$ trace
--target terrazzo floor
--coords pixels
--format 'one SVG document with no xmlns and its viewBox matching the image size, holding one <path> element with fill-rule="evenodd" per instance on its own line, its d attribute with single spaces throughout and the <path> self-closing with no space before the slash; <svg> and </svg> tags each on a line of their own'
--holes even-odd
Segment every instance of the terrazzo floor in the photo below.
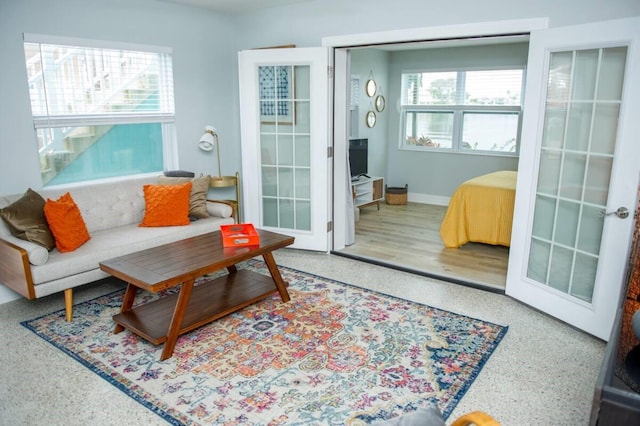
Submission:
<svg viewBox="0 0 640 426">
<path fill-rule="evenodd" d="M 605 343 L 524 305 L 506 296 L 410 274 L 333 255 L 284 249 L 274 253 L 277 263 L 286 266 L 488 321 L 509 326 L 508 332 L 475 381 L 449 418 L 447 424 L 466 412 L 478 410 L 486 411 L 504 425 L 588 425 L 595 383 L 605 350 Z M 164 425 L 164 421 L 92 372 L 20 325 L 19 322 L 63 308 L 63 295 L 58 294 L 32 301 L 21 299 L 0 305 L 0 339 L 3 343 L 0 352 L 0 425 L 69 425 Z M 106 280 L 75 290 L 74 302 L 78 303 L 121 287 L 119 283 Z"/>
</svg>

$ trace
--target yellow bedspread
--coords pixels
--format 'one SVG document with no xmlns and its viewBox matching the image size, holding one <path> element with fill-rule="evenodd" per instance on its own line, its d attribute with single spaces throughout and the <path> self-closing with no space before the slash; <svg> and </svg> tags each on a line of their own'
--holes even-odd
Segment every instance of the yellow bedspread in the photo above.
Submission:
<svg viewBox="0 0 640 426">
<path fill-rule="evenodd" d="M 512 171 L 499 171 L 473 178 L 461 184 L 454 193 L 451 199 L 444 219 L 440 228 L 441 238 L 446 247 L 458 247 L 470 241 L 497 245 L 510 246 L 511 232 L 515 198 L 516 172 Z"/>
</svg>

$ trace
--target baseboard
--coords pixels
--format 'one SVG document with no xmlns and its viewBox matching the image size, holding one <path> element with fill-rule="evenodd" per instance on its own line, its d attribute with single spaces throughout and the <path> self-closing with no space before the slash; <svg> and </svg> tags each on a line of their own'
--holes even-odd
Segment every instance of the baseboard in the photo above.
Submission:
<svg viewBox="0 0 640 426">
<path fill-rule="evenodd" d="M 408 201 L 418 203 L 435 205 L 444 206 L 449 206 L 450 197 L 441 196 L 408 192 Z"/>
<path fill-rule="evenodd" d="M 11 290 L 5 286 L 1 284 L 0 285 L 0 304 L 2 304 L 7 303 L 11 301 L 16 300 L 22 297 L 21 295 Z"/>
</svg>

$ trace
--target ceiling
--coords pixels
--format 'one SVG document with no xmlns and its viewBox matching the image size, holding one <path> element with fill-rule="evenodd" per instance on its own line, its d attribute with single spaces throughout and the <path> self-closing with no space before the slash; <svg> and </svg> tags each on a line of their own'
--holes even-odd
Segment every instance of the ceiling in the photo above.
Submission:
<svg viewBox="0 0 640 426">
<path fill-rule="evenodd" d="M 243 14 L 279 6 L 307 2 L 313 0 L 158 0 L 161 1 L 204 8 L 220 13 L 229 14 Z"/>
</svg>

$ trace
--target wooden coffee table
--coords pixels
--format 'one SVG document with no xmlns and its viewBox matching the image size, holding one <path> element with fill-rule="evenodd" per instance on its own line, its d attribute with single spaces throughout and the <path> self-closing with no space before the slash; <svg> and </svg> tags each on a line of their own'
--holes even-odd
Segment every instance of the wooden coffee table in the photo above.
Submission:
<svg viewBox="0 0 640 426">
<path fill-rule="evenodd" d="M 260 236 L 259 246 L 225 248 L 222 244 L 222 238 L 219 231 L 186 239 L 101 262 L 100 269 L 128 283 L 123 299 L 121 312 L 113 317 L 116 324 L 114 334 L 127 329 L 156 345 L 164 343 L 161 361 L 172 356 L 178 336 L 252 304 L 278 291 L 283 302 L 291 300 L 272 254 L 274 250 L 291 245 L 294 241 L 293 237 L 257 229 Z M 132 308 L 137 290 L 141 289 L 156 293 L 180 285 L 180 292 L 146 304 Z M 263 257 L 271 276 L 267 276 L 248 270 L 237 270 L 236 264 L 259 255 Z M 194 279 L 226 267 L 228 274 L 194 287 Z"/>
</svg>

